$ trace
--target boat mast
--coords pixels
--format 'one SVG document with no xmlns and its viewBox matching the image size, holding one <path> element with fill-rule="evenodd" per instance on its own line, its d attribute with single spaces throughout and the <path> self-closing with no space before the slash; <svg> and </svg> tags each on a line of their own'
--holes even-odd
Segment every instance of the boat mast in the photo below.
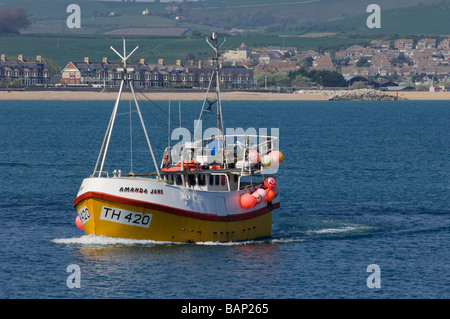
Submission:
<svg viewBox="0 0 450 319">
<path fill-rule="evenodd" d="M 212 77 L 215 77 L 216 90 L 217 110 L 217 126 L 218 132 L 221 128 L 223 130 L 222 114 L 221 105 L 220 91 L 219 72 L 220 65 L 219 64 L 219 57 L 220 55 L 219 50 L 223 45 L 226 41 L 226 37 L 220 46 L 218 44 L 218 40 L 217 33 L 213 32 L 209 40 L 206 37 L 206 41 L 211 47 L 215 51 L 215 55 L 211 58 L 213 62 L 214 68 L 213 72 Z M 209 41 L 211 39 L 212 43 Z"/>
<path fill-rule="evenodd" d="M 135 104 L 137 113 L 139 117 L 147 142 L 158 177 L 160 177 L 160 174 L 147 132 L 142 116 L 132 83 L 133 82 L 128 80 L 128 73 L 133 74 L 134 68 L 127 68 L 127 60 L 139 47 L 138 45 L 130 54 L 126 55 L 126 42 L 124 37 L 123 39 L 123 56 L 115 50 L 112 46 L 110 47 L 122 60 L 123 64 L 123 68 L 118 68 L 117 71 L 122 71 L 123 75 L 118 94 L 112 114 L 110 120 L 102 145 L 96 164 L 94 171 L 93 176 L 98 172 L 98 177 L 101 177 L 107 153 L 112 132 L 116 117 L 119 104 L 123 90 L 124 84 L 126 80 L 131 90 Z M 100 163 L 100 158 L 101 160 L 100 170 L 97 170 Z"/>
<path fill-rule="evenodd" d="M 206 37 L 206 41 L 211 47 L 215 53 L 211 59 L 213 63 L 214 68 L 212 72 L 211 77 L 201 111 L 197 125 L 194 131 L 194 137 L 196 136 L 196 132 L 200 122 L 204 109 L 206 102 L 209 104 L 208 109 L 215 103 L 217 103 L 217 125 L 218 135 L 220 139 L 220 132 L 224 133 L 223 132 L 223 124 L 221 104 L 220 90 L 219 73 L 220 65 L 219 63 L 220 55 L 219 51 L 226 41 L 225 37 L 223 41 L 219 46 L 217 34 L 214 31 L 210 37 Z M 211 99 L 207 99 L 213 82 L 215 82 L 215 96 Z"/>
</svg>

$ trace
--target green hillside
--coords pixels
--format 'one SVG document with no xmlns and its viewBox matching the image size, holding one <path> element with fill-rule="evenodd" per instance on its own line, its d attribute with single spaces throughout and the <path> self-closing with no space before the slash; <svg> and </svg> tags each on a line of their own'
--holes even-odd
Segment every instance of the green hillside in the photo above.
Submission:
<svg viewBox="0 0 450 319">
<path fill-rule="evenodd" d="M 81 7 L 81 29 L 69 29 L 66 25 L 68 0 L 18 0 L 12 1 L 0 0 L 0 11 L 12 8 L 24 8 L 32 21 L 31 27 L 21 31 L 22 35 L 0 35 L 0 52 L 12 57 L 22 54 L 30 58 L 39 54 L 56 62 L 60 67 L 64 67 L 70 60 L 79 61 L 87 56 L 93 61 L 106 57 L 110 60 L 117 60 L 115 54 L 109 49 L 110 45 L 121 47 L 121 36 L 126 35 L 130 47 L 140 45 L 139 49 L 133 57 L 136 61 L 141 58 L 155 63 L 162 57 L 166 63 L 173 63 L 180 58 L 184 64 L 191 59 L 204 60 L 210 57 L 211 52 L 204 39 L 206 33 L 217 31 L 228 38 L 223 50 L 238 48 L 242 42 L 254 49 L 273 45 L 293 46 L 301 50 L 312 49 L 334 50 L 356 44 L 366 45 L 370 40 L 387 35 L 412 34 L 418 36 L 425 34 L 437 35 L 450 34 L 450 1 L 416 0 L 378 0 L 381 10 L 381 29 L 368 29 L 366 25 L 366 9 L 371 0 L 285 0 L 281 1 L 259 0 L 207 0 L 195 2 L 178 2 L 170 3 L 79 0 L 75 2 Z M 306 32 L 330 32 L 337 34 L 333 37 L 298 37 Z M 136 30 L 150 30 L 147 36 L 139 36 L 132 33 Z M 157 37 L 151 35 L 155 31 L 165 30 L 166 35 Z M 141 14 L 144 9 L 150 10 L 148 15 Z"/>
<path fill-rule="evenodd" d="M 188 34 L 194 30 L 205 32 L 213 30 L 223 32 L 232 32 L 236 34 L 254 35 L 277 34 L 299 34 L 309 31 L 325 30 L 359 32 L 371 32 L 364 26 L 367 17 L 366 8 L 373 0 L 284 0 L 280 1 L 266 0 L 212 0 L 173 2 L 138 2 L 79 0 L 75 2 L 81 9 L 81 29 L 69 29 L 66 25 L 66 20 L 70 13 L 66 13 L 66 8 L 73 1 L 63 0 L 18 0 L 12 1 L 0 0 L 0 10 L 11 8 L 24 8 L 32 21 L 31 27 L 21 31 L 24 33 L 91 34 L 102 34 L 120 31 L 126 28 L 129 35 L 132 29 L 147 28 L 150 36 L 152 28 L 181 28 Z M 396 33 L 423 32 L 437 34 L 443 33 L 438 26 L 440 22 L 443 30 L 448 24 L 448 8 L 450 4 L 448 0 L 376 0 L 382 9 L 382 33 Z M 148 9 L 148 15 L 142 15 L 142 11 Z"/>
<path fill-rule="evenodd" d="M 89 57 L 91 61 L 99 61 L 106 56 L 110 61 L 117 60 L 117 56 L 110 49 L 111 45 L 117 48 L 122 46 L 122 38 L 118 36 L 103 36 L 49 35 L 29 35 L 25 36 L 0 36 L 0 52 L 12 57 L 22 54 L 29 58 L 40 55 L 44 58 L 50 58 L 62 68 L 70 61 L 82 61 L 84 57 Z M 144 37 L 128 36 L 127 41 L 127 46 L 132 49 L 139 44 L 139 49 L 133 56 L 135 62 L 144 57 L 148 62 L 156 63 L 162 57 L 166 63 L 173 63 L 179 58 L 186 64 L 191 58 L 205 60 L 211 56 L 211 49 L 205 42 L 205 38 L 169 37 Z M 359 43 L 368 43 L 370 39 L 357 37 L 353 38 L 332 37 L 328 38 L 310 38 L 270 36 L 246 37 L 232 37 L 228 36 L 227 41 L 223 48 L 224 50 L 236 48 L 243 42 L 251 48 L 262 48 L 273 45 L 294 46 L 301 50 L 312 49 L 317 51 L 320 47 L 324 50 L 348 46 Z"/>
<path fill-rule="evenodd" d="M 362 33 L 403 34 L 426 35 L 439 35 L 450 34 L 450 2 L 441 1 L 440 3 L 429 5 L 419 5 L 408 8 L 385 10 L 381 9 L 381 29 L 369 29 L 366 25 L 366 20 L 369 14 L 363 14 L 353 17 L 312 26 L 309 30 L 316 31 L 331 31 L 345 33 Z"/>
</svg>

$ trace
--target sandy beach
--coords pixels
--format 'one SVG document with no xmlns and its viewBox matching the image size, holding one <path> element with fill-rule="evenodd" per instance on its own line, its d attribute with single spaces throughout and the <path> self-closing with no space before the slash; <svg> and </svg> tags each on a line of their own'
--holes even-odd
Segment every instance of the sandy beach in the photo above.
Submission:
<svg viewBox="0 0 450 319">
<path fill-rule="evenodd" d="M 115 100 L 117 97 L 117 93 L 113 92 L 102 93 L 86 91 L 77 91 L 50 90 L 46 91 L 0 91 L 0 100 Z M 221 95 L 222 100 L 272 100 L 277 101 L 284 100 L 315 101 L 327 100 L 331 97 L 319 92 L 312 94 L 274 93 L 268 92 L 253 92 L 237 91 L 235 92 L 222 92 Z M 172 100 L 176 101 L 191 100 L 202 100 L 206 97 L 204 92 L 146 92 L 145 97 L 151 100 Z M 450 100 L 450 92 L 398 92 L 398 97 L 404 98 L 408 100 Z M 132 99 L 131 93 L 124 93 L 122 99 Z M 394 96 L 397 96 L 397 92 L 385 92 Z"/>
<path fill-rule="evenodd" d="M 402 91 L 398 92 L 398 97 L 402 98 L 406 98 L 408 100 L 450 100 L 450 92 L 423 92 L 421 91 L 401 92 Z M 389 92 L 389 94 L 394 95 L 392 96 L 397 96 L 397 92 Z"/>
</svg>

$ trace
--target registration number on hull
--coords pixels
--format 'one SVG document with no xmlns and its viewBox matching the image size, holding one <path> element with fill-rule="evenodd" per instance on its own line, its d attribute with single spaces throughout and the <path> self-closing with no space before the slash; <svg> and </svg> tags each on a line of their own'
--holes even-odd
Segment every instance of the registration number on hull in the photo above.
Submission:
<svg viewBox="0 0 450 319">
<path fill-rule="evenodd" d="M 81 220 L 83 225 L 88 221 L 92 218 L 91 217 L 87 206 L 84 206 L 78 210 L 78 214 Z"/>
<path fill-rule="evenodd" d="M 152 216 L 152 214 L 144 214 L 137 212 L 120 209 L 115 208 L 106 206 L 103 206 L 101 214 L 100 219 L 127 225 L 140 227 L 149 228 Z"/>
</svg>

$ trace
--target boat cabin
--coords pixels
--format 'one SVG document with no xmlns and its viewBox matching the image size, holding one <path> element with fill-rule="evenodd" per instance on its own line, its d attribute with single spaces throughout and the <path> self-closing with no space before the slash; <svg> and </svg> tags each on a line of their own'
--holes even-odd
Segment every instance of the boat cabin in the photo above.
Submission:
<svg viewBox="0 0 450 319">
<path fill-rule="evenodd" d="M 264 174 L 269 174 L 273 173 L 273 169 L 264 167 L 264 163 L 260 159 L 260 154 L 267 154 L 276 149 L 275 145 L 276 137 L 270 136 L 263 136 L 260 140 L 260 144 L 254 143 L 248 143 L 246 138 L 244 143 L 237 142 L 233 144 L 224 145 L 220 143 L 215 143 L 213 149 L 211 146 L 211 140 L 209 140 L 209 147 L 205 147 L 205 141 L 201 141 L 193 143 L 189 142 L 182 146 L 170 147 L 166 148 L 161 165 L 161 178 L 168 184 L 187 188 L 195 190 L 208 191 L 222 191 L 226 192 L 240 190 L 253 187 L 263 183 Z M 194 145 L 203 145 L 203 148 L 195 148 Z"/>
<path fill-rule="evenodd" d="M 201 191 L 222 191 L 226 192 L 240 190 L 253 187 L 263 183 L 263 175 L 241 175 L 239 170 L 203 170 L 199 171 L 183 171 L 173 172 L 161 171 L 161 178 L 168 184 Z"/>
</svg>

